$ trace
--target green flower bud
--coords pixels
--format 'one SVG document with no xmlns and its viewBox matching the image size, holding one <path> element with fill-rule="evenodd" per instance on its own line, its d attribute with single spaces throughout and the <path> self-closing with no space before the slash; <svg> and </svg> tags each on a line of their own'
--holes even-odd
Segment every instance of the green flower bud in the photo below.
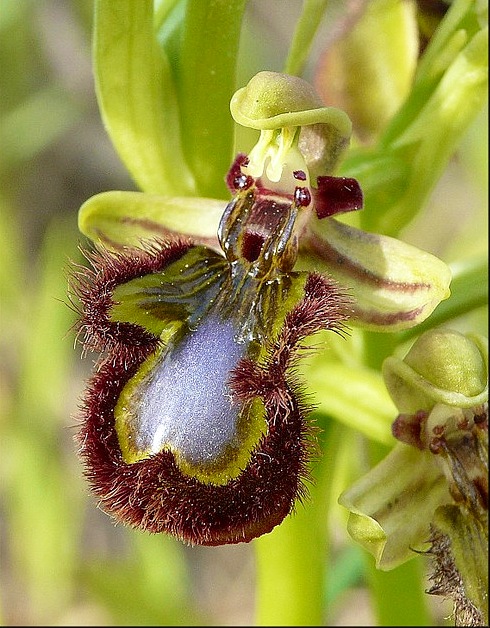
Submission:
<svg viewBox="0 0 490 628">
<path fill-rule="evenodd" d="M 462 334 L 456 331 L 444 328 L 440 328 L 427 331 L 419 337 L 404 359 L 388 357 L 383 364 L 383 374 L 388 391 L 400 412 L 413 414 L 421 410 L 430 412 L 437 403 L 458 408 L 473 408 L 485 402 L 488 397 L 488 346 L 482 337 Z"/>
</svg>

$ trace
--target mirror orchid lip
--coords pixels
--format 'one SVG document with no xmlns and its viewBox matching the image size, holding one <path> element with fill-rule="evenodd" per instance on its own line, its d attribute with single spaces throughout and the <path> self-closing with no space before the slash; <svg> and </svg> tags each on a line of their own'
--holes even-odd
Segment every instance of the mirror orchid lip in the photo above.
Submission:
<svg viewBox="0 0 490 628">
<path fill-rule="evenodd" d="M 222 264 L 213 271 L 209 261 L 217 256 L 212 250 L 184 243 L 154 243 L 149 250 L 118 252 L 100 251 L 87 254 L 93 270 L 78 269 L 72 288 L 82 303 L 79 331 L 86 347 L 103 352 L 82 401 L 82 425 L 78 437 L 86 476 L 105 510 L 122 522 L 153 532 L 166 532 L 190 544 L 215 545 L 250 541 L 277 526 L 292 510 L 296 500 L 306 497 L 307 463 L 315 446 L 313 427 L 306 417 L 310 409 L 291 370 L 300 354 L 303 339 L 323 328 L 342 334 L 346 300 L 334 283 L 314 274 L 284 275 L 272 294 L 283 295 L 271 302 L 277 318 L 266 319 L 271 333 L 264 345 L 232 337 L 225 329 L 232 330 L 253 305 L 254 293 L 237 292 L 236 309 L 225 315 L 216 291 L 211 300 L 209 279 L 221 273 L 218 283 L 233 285 L 232 265 L 222 258 Z M 147 404 L 148 385 L 152 386 L 151 398 L 157 399 L 163 384 L 165 398 L 174 397 L 173 405 L 185 407 L 193 393 L 195 403 L 201 395 L 206 428 L 197 424 L 189 433 L 180 411 L 162 424 L 166 435 L 155 451 L 152 447 L 161 431 L 155 403 Z M 212 453 L 202 448 L 207 432 L 225 424 L 230 426 L 231 440 L 219 438 Z M 212 353 L 216 360 L 223 360 L 222 343 L 234 345 L 234 365 L 224 363 L 218 368 L 206 361 Z M 219 403 L 214 383 L 227 387 L 231 410 L 213 414 Z M 166 355 L 183 368 L 167 382 Z M 207 302 L 214 315 L 201 309 L 198 322 L 189 323 L 195 308 Z M 191 373 L 198 374 L 204 387 L 191 393 Z M 218 332 L 218 346 L 207 347 L 209 332 Z M 214 382 L 212 395 L 204 383 L 204 374 Z M 230 289 L 223 292 L 224 305 L 230 298 Z M 242 311 L 239 303 L 245 297 L 248 306 Z M 196 289 L 203 290 L 201 297 L 193 297 Z M 138 415 L 142 403 L 147 410 Z M 222 316 L 222 324 L 213 324 Z M 144 437 L 139 445 L 140 429 Z M 164 361 L 154 361 L 162 354 Z"/>
</svg>

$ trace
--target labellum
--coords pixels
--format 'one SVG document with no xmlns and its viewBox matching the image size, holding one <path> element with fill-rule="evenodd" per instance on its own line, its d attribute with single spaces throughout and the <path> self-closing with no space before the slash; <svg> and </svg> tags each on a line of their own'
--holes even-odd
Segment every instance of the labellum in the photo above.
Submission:
<svg viewBox="0 0 490 628">
<path fill-rule="evenodd" d="M 306 496 L 307 465 L 314 448 L 314 429 L 306 417 L 309 410 L 294 370 L 305 338 L 322 329 L 342 333 L 351 303 L 334 281 L 316 273 L 294 272 L 299 236 L 315 204 L 304 170 L 293 165 L 289 172 L 288 186 L 246 169 L 249 160 L 240 154 L 226 179 L 234 197 L 225 209 L 217 234 L 222 252 L 182 239 L 142 241 L 142 247 L 113 251 L 101 248 L 85 253 L 91 268 L 80 267 L 74 274 L 71 290 L 81 303 L 78 331 L 86 350 L 101 354 L 82 401 L 82 420 L 78 440 L 87 478 L 103 509 L 119 521 L 154 533 L 166 532 L 190 544 L 214 545 L 245 542 L 272 530 L 292 511 L 295 501 Z M 336 187 L 359 198 L 360 189 L 349 180 Z M 321 186 L 333 190 L 334 178 L 325 178 Z M 336 192 L 334 213 L 344 204 Z M 320 205 L 322 215 L 332 213 L 324 203 Z"/>
</svg>

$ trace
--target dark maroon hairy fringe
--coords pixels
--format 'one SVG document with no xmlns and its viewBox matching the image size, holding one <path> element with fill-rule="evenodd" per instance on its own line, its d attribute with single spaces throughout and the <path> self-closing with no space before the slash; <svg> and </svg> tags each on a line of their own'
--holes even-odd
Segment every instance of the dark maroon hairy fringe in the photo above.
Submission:
<svg viewBox="0 0 490 628">
<path fill-rule="evenodd" d="M 75 297 L 81 304 L 81 308 L 75 305 L 80 317 L 76 327 L 77 336 L 81 336 L 84 351 L 103 351 L 118 343 L 123 351 L 124 346 L 131 347 L 142 345 L 155 345 L 155 336 L 132 323 L 114 322 L 109 319 L 109 311 L 113 303 L 113 291 L 117 286 L 130 280 L 163 270 L 166 266 L 182 257 L 191 246 L 191 242 L 181 239 L 169 242 L 153 241 L 146 245 L 144 249 L 129 249 L 120 253 L 102 248 L 92 251 L 82 249 L 80 250 L 91 266 L 74 265 L 70 275 L 70 298 L 73 304 Z"/>
<path fill-rule="evenodd" d="M 128 351 L 120 351 L 120 343 L 132 342 L 139 328 L 135 326 L 130 335 L 124 329 L 118 342 L 114 342 L 118 329 L 109 334 L 111 345 L 105 360 L 89 382 L 82 404 L 82 423 L 78 434 L 79 452 L 85 466 L 85 474 L 95 495 L 99 498 L 101 508 L 123 523 L 155 533 L 166 532 L 190 544 L 212 545 L 245 542 L 270 531 L 290 513 L 296 500 L 306 497 L 307 464 L 315 447 L 314 427 L 304 419 L 310 409 L 291 369 L 301 341 L 314 332 L 324 329 L 342 332 L 346 301 L 339 292 L 335 284 L 316 274 L 311 274 L 306 282 L 304 298 L 287 316 L 278 338 L 270 344 L 266 359 L 260 365 L 249 359 L 242 359 L 232 373 L 229 385 L 239 401 L 261 397 L 265 405 L 268 430 L 252 453 L 248 465 L 239 476 L 225 485 L 206 484 L 180 471 L 171 452 L 164 451 L 131 465 L 123 461 L 115 429 L 114 408 L 124 386 L 155 348 L 156 344 L 137 339 Z M 97 293 L 105 298 L 124 274 L 117 266 L 124 258 L 111 254 L 111 263 L 104 257 L 98 270 L 97 256 L 92 256 Z M 88 283 L 83 288 L 84 305 L 91 302 Z M 123 281 L 134 275 L 133 268 L 124 277 Z M 156 266 L 147 260 L 151 273 Z M 173 251 L 163 253 L 173 260 Z M 84 326 L 97 324 L 93 318 Z M 103 286 L 101 272 L 108 282 Z M 96 334 L 95 330 L 89 332 L 89 339 Z M 146 332 L 140 330 L 143 339 Z"/>
</svg>

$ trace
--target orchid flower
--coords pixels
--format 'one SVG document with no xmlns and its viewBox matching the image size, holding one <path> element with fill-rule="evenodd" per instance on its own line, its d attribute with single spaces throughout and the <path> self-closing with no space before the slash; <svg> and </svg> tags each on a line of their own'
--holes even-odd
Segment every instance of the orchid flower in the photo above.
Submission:
<svg viewBox="0 0 490 628">
<path fill-rule="evenodd" d="M 356 180 L 332 175 L 349 139 L 352 124 L 342 111 L 324 106 L 309 84 L 298 77 L 262 71 L 232 97 L 231 112 L 237 122 L 261 131 L 258 142 L 248 155 L 239 154 L 225 177 L 233 199 L 226 205 L 208 200 L 147 198 L 144 193 L 110 193 L 91 199 L 81 208 L 80 228 L 98 244 L 98 252 L 86 254 L 93 270 L 80 272 L 74 289 L 83 306 L 79 329 L 84 335 L 84 346 L 103 354 L 84 400 L 84 423 L 79 439 L 89 479 L 105 510 L 126 522 L 154 532 L 166 531 L 191 543 L 211 545 L 247 541 L 270 530 L 284 519 L 305 491 L 304 481 L 313 440 L 305 402 L 293 372 L 304 339 L 322 329 L 343 333 L 347 319 L 375 328 L 404 329 L 425 319 L 449 293 L 450 271 L 440 260 L 392 238 L 369 234 L 336 220 L 333 216 L 362 207 L 362 193 Z M 197 210 L 207 219 L 203 235 L 192 218 Z M 295 269 L 297 265 L 315 265 L 324 273 Z M 211 227 L 217 207 L 221 213 L 219 222 Z M 124 197 L 130 194 L 131 212 Z"/>
<path fill-rule="evenodd" d="M 415 8 L 404 3 L 372 2 L 345 45 L 355 65 L 361 54 L 373 79 L 367 99 L 358 99 L 356 81 L 348 82 L 349 97 L 338 107 L 328 106 L 328 73 L 315 82 L 322 93 L 297 75 L 322 2 L 306 2 L 284 72 L 260 71 L 236 92 L 234 65 L 245 2 L 186 3 L 184 15 L 175 16 L 185 3 L 96 1 L 94 59 L 98 103 L 107 131 L 140 191 L 106 191 L 89 198 L 80 208 L 78 225 L 91 247 L 82 249 L 88 263 L 74 270 L 70 292 L 79 302 L 78 336 L 85 352 L 99 354 L 83 398 L 78 441 L 87 479 L 102 508 L 120 522 L 151 532 L 165 532 L 189 544 L 212 545 L 256 541 L 259 551 L 286 528 L 314 486 L 312 469 L 324 452 L 312 408 L 383 445 L 394 445 L 391 429 L 397 400 L 378 366 L 398 345 L 460 313 L 471 272 L 455 273 L 439 258 L 401 240 L 400 233 L 422 207 L 461 135 L 485 99 L 487 31 L 479 24 L 484 12 L 467 0 L 456 0 L 420 63 L 414 40 Z M 403 539 L 382 530 L 362 500 L 374 481 L 377 503 L 397 488 L 382 482 L 397 473 L 400 485 L 413 478 L 412 460 L 428 483 L 410 494 L 423 515 L 415 533 L 418 541 L 440 505 L 448 505 L 449 482 L 420 434 L 417 447 L 398 445 L 381 472 L 345 493 L 342 501 L 362 523 L 359 534 L 376 553 L 380 568 L 392 568 L 414 553 Z M 425 429 L 432 407 L 400 410 L 395 437 Z M 395 82 L 396 92 L 380 113 L 373 111 L 373 95 Z M 368 113 L 370 128 L 364 145 L 358 121 Z M 467 294 L 474 307 L 482 303 L 481 288 Z M 267 590 L 267 561 L 261 556 L 262 589 Z M 471 430 L 481 423 L 478 412 L 467 418 Z M 376 40 L 379 29 L 386 35 L 387 47 Z M 410 453 L 399 462 L 399 447 Z"/>
<path fill-rule="evenodd" d="M 448 328 L 437 328 L 421 334 L 404 359 L 390 357 L 385 360 L 383 370 L 386 385 L 400 413 L 393 423 L 392 430 L 399 443 L 382 461 L 340 496 L 340 503 L 350 511 L 348 526 L 350 534 L 374 556 L 379 569 L 390 569 L 416 556 L 415 551 L 430 551 L 436 562 L 431 593 L 454 598 L 456 625 L 484 625 L 488 620 L 488 346 L 486 338 L 467 336 Z"/>
</svg>

